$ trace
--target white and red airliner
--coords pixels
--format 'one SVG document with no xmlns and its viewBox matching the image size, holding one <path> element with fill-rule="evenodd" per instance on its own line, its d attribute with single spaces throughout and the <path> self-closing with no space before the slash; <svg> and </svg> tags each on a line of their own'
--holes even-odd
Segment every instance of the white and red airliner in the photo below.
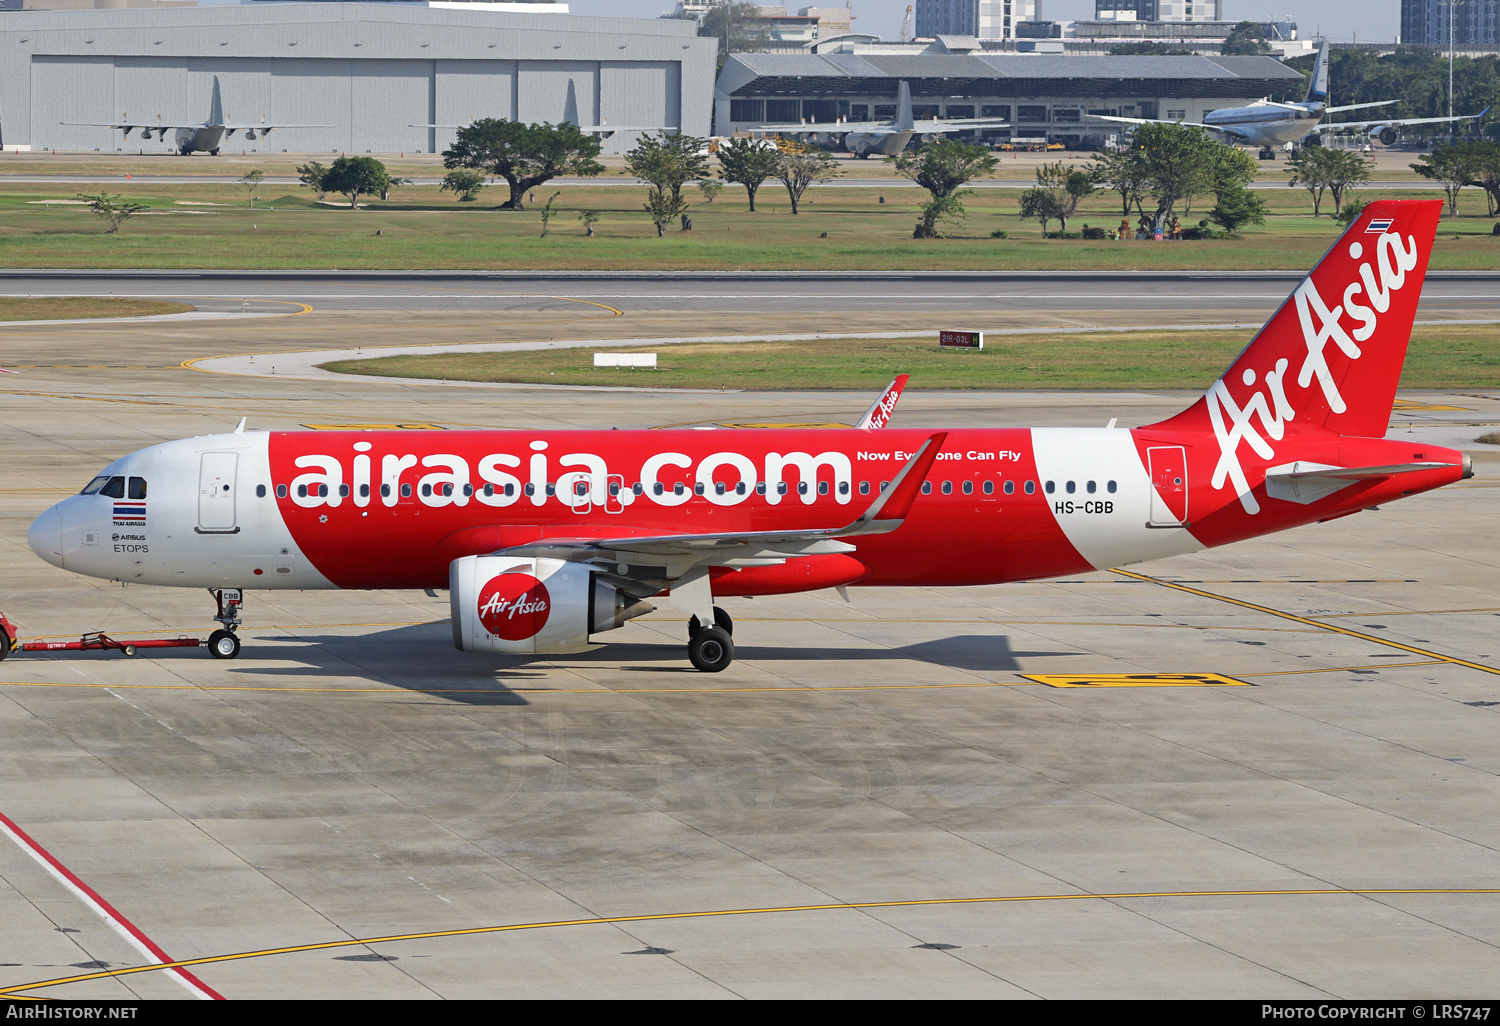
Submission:
<svg viewBox="0 0 1500 1026">
<path fill-rule="evenodd" d="M 1189 410 L 1141 428 L 894 429 L 886 427 L 901 381 L 852 429 L 380 432 L 236 432 L 168 442 L 125 456 L 33 522 L 28 543 L 41 558 L 68 571 L 124 582 L 211 589 L 220 603 L 211 654 L 234 657 L 242 589 L 450 589 L 454 642 L 463 651 L 531 655 L 577 652 L 663 597 L 690 618 L 688 656 L 701 671 L 721 671 L 733 661 L 732 623 L 714 599 L 845 587 L 979 585 L 1047 578 L 1185 553 L 1350 514 L 1471 476 L 1470 462 L 1458 451 L 1385 435 L 1442 204 L 1382 201 L 1370 204 L 1215 384 Z"/>
</svg>

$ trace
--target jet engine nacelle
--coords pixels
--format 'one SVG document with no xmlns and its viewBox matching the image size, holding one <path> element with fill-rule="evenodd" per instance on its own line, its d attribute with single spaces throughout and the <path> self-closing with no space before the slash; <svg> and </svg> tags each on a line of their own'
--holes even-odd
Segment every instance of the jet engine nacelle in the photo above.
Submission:
<svg viewBox="0 0 1500 1026">
<path fill-rule="evenodd" d="M 1371 129 L 1369 133 L 1369 138 L 1385 146 L 1393 145 L 1397 140 L 1399 136 L 1398 130 L 1390 126 L 1378 126 Z"/>
<path fill-rule="evenodd" d="M 247 129 L 245 132 L 245 138 L 248 140 L 254 140 L 258 137 L 255 129 Z"/>
<path fill-rule="evenodd" d="M 455 647 L 462 651 L 529 655 L 573 653 L 587 649 L 590 634 L 616 629 L 627 620 L 654 609 L 653 605 L 620 592 L 589 565 L 555 559 L 485 555 L 463 557 L 450 563 L 450 600 Z"/>
</svg>

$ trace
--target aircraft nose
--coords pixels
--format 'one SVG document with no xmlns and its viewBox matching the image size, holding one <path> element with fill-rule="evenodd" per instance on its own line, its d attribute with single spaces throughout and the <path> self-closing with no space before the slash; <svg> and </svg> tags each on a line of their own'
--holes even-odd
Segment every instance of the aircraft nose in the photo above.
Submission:
<svg viewBox="0 0 1500 1026">
<path fill-rule="evenodd" d="M 58 510 L 54 507 L 37 517 L 28 530 L 28 545 L 42 559 L 59 568 L 63 567 L 63 520 Z"/>
</svg>

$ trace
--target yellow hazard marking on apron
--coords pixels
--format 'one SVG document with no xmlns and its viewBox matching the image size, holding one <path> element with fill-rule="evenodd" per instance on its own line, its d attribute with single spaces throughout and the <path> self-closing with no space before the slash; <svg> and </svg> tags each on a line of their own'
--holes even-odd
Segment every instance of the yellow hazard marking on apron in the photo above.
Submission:
<svg viewBox="0 0 1500 1026">
<path fill-rule="evenodd" d="M 1023 674 L 1024 679 L 1058 688 L 1116 687 L 1173 687 L 1196 686 L 1255 686 L 1246 681 L 1214 673 L 1180 673 L 1176 674 L 1144 673 L 1083 673 L 1079 674 Z"/>
</svg>

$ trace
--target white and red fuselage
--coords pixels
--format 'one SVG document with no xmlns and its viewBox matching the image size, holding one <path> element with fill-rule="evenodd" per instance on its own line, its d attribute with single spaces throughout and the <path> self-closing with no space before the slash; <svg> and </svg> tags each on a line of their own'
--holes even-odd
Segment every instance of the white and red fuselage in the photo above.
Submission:
<svg viewBox="0 0 1500 1026">
<path fill-rule="evenodd" d="M 1372 203 L 1216 384 L 1191 408 L 1165 422 L 1138 428 L 727 430 L 239 432 L 168 442 L 117 459 L 84 492 L 49 509 L 31 526 L 29 544 L 45 559 L 67 570 L 126 582 L 212 588 L 453 588 L 455 636 L 461 647 L 510 652 L 517 614 L 535 621 L 534 651 L 576 651 L 591 632 L 620 625 L 646 596 L 698 589 L 692 606 L 707 624 L 713 599 L 848 586 L 947 586 L 993 584 L 1059 576 L 1183 553 L 1342 516 L 1455 481 L 1470 472 L 1461 452 L 1384 436 L 1437 221 L 1439 202 Z M 551 642 L 540 632 L 551 615 L 571 616 L 572 627 Z M 862 512 L 880 521 L 855 530 Z"/>
<path fill-rule="evenodd" d="M 156 445 L 113 462 L 99 476 L 147 482 L 143 501 L 96 493 L 71 497 L 36 519 L 30 543 L 46 560 L 73 572 L 134 583 L 215 588 L 446 588 L 451 560 L 543 541 L 791 530 L 849 522 L 890 481 L 932 432 L 906 429 L 849 430 L 245 432 L 187 439 Z M 1211 483 L 1222 451 L 1212 434 L 1159 429 L 1013 428 L 949 430 L 920 496 L 898 531 L 854 539 L 857 551 L 713 573 L 715 596 L 776 594 L 843 585 L 979 585 L 1044 578 L 1184 553 L 1338 516 L 1459 479 L 1462 454 L 1404 441 L 1315 434 L 1285 437 L 1248 472 L 1297 461 L 1349 467 L 1436 462 L 1430 469 L 1357 484 L 1311 504 L 1263 499 L 1258 513 L 1247 513 L 1234 489 Z"/>
</svg>

